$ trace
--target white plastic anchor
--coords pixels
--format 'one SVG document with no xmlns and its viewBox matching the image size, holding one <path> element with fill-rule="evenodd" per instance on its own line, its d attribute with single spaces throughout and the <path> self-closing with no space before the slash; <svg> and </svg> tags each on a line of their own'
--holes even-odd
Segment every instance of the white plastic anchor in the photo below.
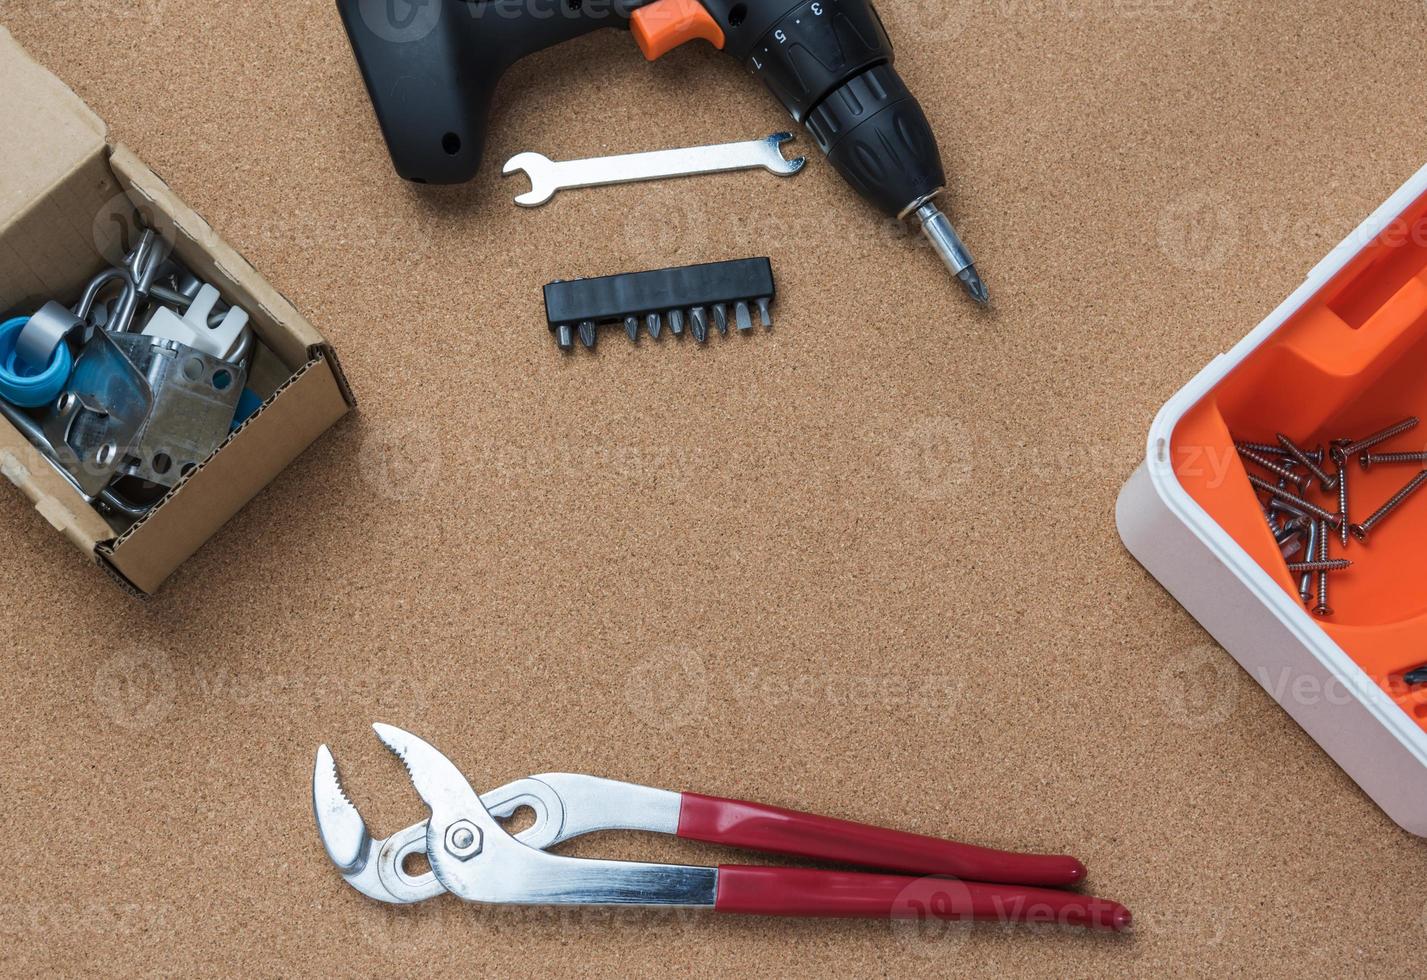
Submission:
<svg viewBox="0 0 1427 980">
<path fill-rule="evenodd" d="M 232 307 L 217 327 L 208 326 L 209 316 L 220 297 L 219 291 L 212 285 L 204 284 L 182 317 L 166 306 L 156 310 L 142 333 L 146 336 L 166 339 L 181 343 L 223 360 L 230 360 L 238 350 L 249 319 L 248 312 L 238 307 Z"/>
</svg>

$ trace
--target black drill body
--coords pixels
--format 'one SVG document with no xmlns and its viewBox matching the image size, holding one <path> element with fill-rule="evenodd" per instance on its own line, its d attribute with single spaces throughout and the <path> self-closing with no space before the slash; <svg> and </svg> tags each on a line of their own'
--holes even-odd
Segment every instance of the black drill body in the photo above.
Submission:
<svg viewBox="0 0 1427 980">
<path fill-rule="evenodd" d="M 407 6 L 407 0 L 337 0 L 396 168 L 402 177 L 419 182 L 454 183 L 472 179 L 480 166 L 492 98 L 501 75 L 520 57 L 604 27 L 625 27 L 642 0 L 435 0 Z M 935 193 L 946 183 L 939 152 L 923 111 L 894 69 L 892 45 L 869 0 L 700 0 L 725 34 L 724 49 L 760 78 L 795 120 L 803 124 L 835 167 L 858 192 L 887 214 L 900 216 Z"/>
</svg>

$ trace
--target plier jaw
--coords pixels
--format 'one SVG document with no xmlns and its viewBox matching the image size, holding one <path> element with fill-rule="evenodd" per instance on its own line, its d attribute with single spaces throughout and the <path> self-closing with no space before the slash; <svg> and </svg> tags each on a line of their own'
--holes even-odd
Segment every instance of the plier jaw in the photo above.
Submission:
<svg viewBox="0 0 1427 980">
<path fill-rule="evenodd" d="M 330 753 L 320 749 L 314 778 L 314 808 L 326 851 L 350 883 L 373 898 L 405 903 L 447 890 L 466 900 L 485 903 L 677 906 L 762 915 L 995 920 L 1005 922 L 1047 922 L 1121 931 L 1131 923 L 1130 912 L 1118 903 L 1059 889 L 1080 883 L 1086 874 L 1083 864 L 1069 856 L 1016 854 L 753 803 L 669 791 L 576 774 L 543 774 L 479 796 L 457 767 L 430 744 L 398 727 L 377 724 L 377 736 L 402 760 L 432 816 L 383 842 L 373 840 L 340 787 Z M 711 868 L 571 858 L 548 853 L 543 849 L 583 834 L 605 829 L 637 829 L 766 852 L 879 869 L 879 873 L 729 865 Z M 394 862 L 423 847 L 432 869 L 429 882 L 391 888 Z M 536 811 L 536 824 L 512 838 L 497 821 L 524 804 Z"/>
<path fill-rule="evenodd" d="M 551 854 L 526 845 L 510 836 L 487 810 L 460 770 L 436 749 L 418 737 L 393 726 L 375 724 L 377 735 L 403 762 L 419 795 L 430 809 L 426 836 L 427 856 L 434 874 L 443 887 L 464 900 L 484 903 L 614 905 L 714 907 L 716 894 L 716 869 L 574 858 Z"/>
<path fill-rule="evenodd" d="M 386 838 L 374 839 L 341 785 L 338 769 L 330 751 L 324 744 L 318 748 L 313 775 L 313 806 L 318 832 L 328 856 L 349 884 L 370 898 L 391 904 L 410 904 L 438 896 L 446 891 L 431 871 L 413 875 L 404 868 L 408 856 L 427 853 L 427 821 L 422 821 Z M 514 781 L 479 797 L 487 812 L 498 818 L 508 818 L 523 806 L 536 814 L 533 824 L 516 835 L 515 840 L 541 850 L 558 843 L 567 824 L 564 800 L 554 787 L 534 777 Z"/>
</svg>

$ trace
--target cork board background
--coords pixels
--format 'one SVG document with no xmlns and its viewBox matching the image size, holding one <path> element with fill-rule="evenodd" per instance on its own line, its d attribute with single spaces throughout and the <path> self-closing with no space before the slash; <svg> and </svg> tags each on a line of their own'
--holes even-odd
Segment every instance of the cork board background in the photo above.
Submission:
<svg viewBox="0 0 1427 980">
<path fill-rule="evenodd" d="M 0 878 L 5 971 L 546 975 L 1219 975 L 1235 966 L 1278 975 L 1417 974 L 1427 927 L 1424 844 L 1393 826 L 1119 546 L 1111 510 L 1153 414 L 1174 390 L 1275 306 L 1327 250 L 1427 159 L 1427 6 L 1415 0 L 1052 0 L 885 0 L 902 72 L 933 118 L 953 180 L 950 209 L 994 293 L 990 313 L 972 308 L 926 250 L 860 205 L 820 159 L 791 181 L 750 174 L 562 194 L 540 211 L 517 210 L 498 165 L 524 148 L 564 157 L 748 138 L 786 125 L 774 103 L 730 59 L 694 45 L 647 66 L 626 35 L 608 31 L 523 63 L 505 80 L 481 177 L 461 189 L 411 189 L 393 178 L 332 3 L 0 0 L 0 20 L 333 340 L 364 406 L 301 458 L 146 606 L 125 598 L 12 493 L 0 493 L 0 593 L 8 627 L 0 700 L 10 737 L 0 772 L 9 869 Z M 1136 910 L 1135 934 L 1120 938 L 992 928 L 904 933 L 884 924 L 472 908 L 448 898 L 401 910 L 375 905 L 346 886 L 327 862 L 312 827 L 308 790 L 313 750 L 329 742 L 372 829 L 387 834 L 424 815 L 401 770 L 365 727 L 384 719 L 430 738 L 484 787 L 537 771 L 569 770 L 759 800 L 1009 848 L 1076 853 L 1091 867 L 1091 888 Z M 780 285 L 774 333 L 693 345 L 605 337 L 596 356 L 559 357 L 543 325 L 539 286 L 547 280 L 747 255 L 771 254 Z M 732 853 L 618 834 L 577 844 L 570 853 L 713 863 Z"/>
</svg>

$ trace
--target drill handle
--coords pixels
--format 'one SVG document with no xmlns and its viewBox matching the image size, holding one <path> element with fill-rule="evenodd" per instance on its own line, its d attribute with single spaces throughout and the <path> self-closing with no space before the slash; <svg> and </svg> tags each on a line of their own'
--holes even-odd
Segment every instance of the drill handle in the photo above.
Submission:
<svg viewBox="0 0 1427 980">
<path fill-rule="evenodd" d="M 473 179 L 482 159 L 492 99 L 501 76 L 514 62 L 527 55 L 605 27 L 627 28 L 630 14 L 643 0 L 337 0 L 338 7 L 395 167 L 402 178 L 422 183 L 460 183 Z"/>
</svg>

